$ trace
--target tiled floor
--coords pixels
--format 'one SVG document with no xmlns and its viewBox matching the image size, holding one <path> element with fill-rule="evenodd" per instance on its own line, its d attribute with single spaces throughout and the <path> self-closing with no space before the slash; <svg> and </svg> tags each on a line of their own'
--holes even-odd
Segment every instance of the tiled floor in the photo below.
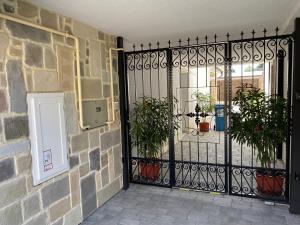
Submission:
<svg viewBox="0 0 300 225">
<path fill-rule="evenodd" d="M 254 199 L 235 197 L 234 196 L 212 195 L 207 193 L 177 190 L 141 185 L 131 185 L 127 191 L 122 191 L 100 208 L 85 221 L 81 225 L 169 225 L 173 224 L 178 225 L 300 225 L 300 216 L 289 214 L 287 205 L 277 205 L 273 206 L 267 205 L 262 201 Z"/>
</svg>

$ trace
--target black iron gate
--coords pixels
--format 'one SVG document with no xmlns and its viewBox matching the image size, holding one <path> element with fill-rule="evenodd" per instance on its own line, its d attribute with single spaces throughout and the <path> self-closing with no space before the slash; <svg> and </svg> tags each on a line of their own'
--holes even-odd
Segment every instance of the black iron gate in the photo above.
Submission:
<svg viewBox="0 0 300 225">
<path fill-rule="evenodd" d="M 149 104 L 153 101 L 158 101 L 161 105 L 168 104 L 168 122 L 169 130 L 168 141 L 163 144 L 154 156 L 142 155 L 131 138 L 139 139 L 139 134 L 128 133 L 128 139 L 133 144 L 129 146 L 129 174 L 131 182 L 169 187 L 187 188 L 212 192 L 220 192 L 243 196 L 264 198 L 279 201 L 288 201 L 289 193 L 289 151 L 290 135 L 287 129 L 287 140 L 284 144 L 274 147 L 274 159 L 269 167 L 265 168 L 256 160 L 257 154 L 256 150 L 247 146 L 238 144 L 231 136 L 232 112 L 236 106 L 231 101 L 240 87 L 261 89 L 267 95 L 277 94 L 287 99 L 290 110 L 291 105 L 290 96 L 290 79 L 292 71 L 292 54 L 293 42 L 290 35 L 278 35 L 278 28 L 273 36 L 268 36 L 265 29 L 262 37 L 256 39 L 254 30 L 248 38 L 242 31 L 240 40 L 230 40 L 230 35 L 226 36 L 226 41 L 219 42 L 216 35 L 210 43 L 206 36 L 202 44 L 197 37 L 193 43 L 189 38 L 184 44 L 180 39 L 177 46 L 172 46 L 170 41 L 167 47 L 162 48 L 158 42 L 154 47 L 150 43 L 146 50 L 142 44 L 139 51 L 133 45 L 133 51 L 125 52 L 125 71 L 127 80 L 128 94 L 127 98 L 129 107 L 126 116 L 129 120 L 127 125 L 129 131 L 131 126 L 135 126 L 134 110 L 138 105 Z M 266 174 L 280 175 L 284 187 L 282 191 L 273 195 L 261 194 L 257 187 L 257 171 L 262 171 Z"/>
</svg>

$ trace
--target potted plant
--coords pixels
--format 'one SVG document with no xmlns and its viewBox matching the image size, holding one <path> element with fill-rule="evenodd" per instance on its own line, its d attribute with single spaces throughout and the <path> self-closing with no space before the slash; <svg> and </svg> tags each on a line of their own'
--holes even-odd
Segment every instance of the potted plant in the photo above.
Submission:
<svg viewBox="0 0 300 225">
<path fill-rule="evenodd" d="M 168 103 L 167 98 L 160 99 L 148 97 L 144 97 L 139 101 L 135 102 L 132 114 L 130 119 L 131 127 L 130 131 L 132 139 L 132 144 L 136 147 L 139 154 L 143 157 L 140 161 L 139 165 L 140 169 L 140 175 L 143 177 L 154 181 L 158 178 L 160 170 L 160 163 L 157 158 L 160 150 L 163 145 L 166 141 L 169 135 L 169 107 Z M 178 130 L 178 122 L 174 119 L 174 128 Z"/>
<path fill-rule="evenodd" d="M 205 94 L 198 90 L 192 94 L 197 98 L 197 105 L 196 107 L 199 111 L 200 109 L 200 115 L 201 119 L 199 125 L 200 132 L 209 132 L 209 129 L 210 123 L 206 121 L 207 118 L 213 110 L 214 109 L 215 101 L 213 97 L 209 94 Z"/>
<path fill-rule="evenodd" d="M 287 103 L 285 99 L 276 95 L 266 96 L 264 92 L 256 88 L 247 89 L 239 87 L 233 100 L 234 105 L 238 106 L 238 110 L 232 110 L 232 119 L 231 132 L 232 138 L 236 140 L 239 144 L 245 144 L 255 149 L 257 155 L 257 159 L 260 163 L 262 168 L 257 170 L 256 171 L 257 188 L 260 193 L 272 195 L 281 195 L 283 191 L 284 176 L 277 171 L 270 168 L 275 159 L 275 150 L 278 145 L 283 143 L 286 139 L 286 135 L 288 126 Z"/>
</svg>

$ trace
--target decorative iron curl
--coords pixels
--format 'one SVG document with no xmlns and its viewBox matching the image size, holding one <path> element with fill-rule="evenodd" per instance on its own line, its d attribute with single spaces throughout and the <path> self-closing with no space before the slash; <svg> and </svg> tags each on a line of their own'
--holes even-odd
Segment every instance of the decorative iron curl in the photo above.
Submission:
<svg viewBox="0 0 300 225">
<path fill-rule="evenodd" d="M 173 63 L 172 61 L 173 67 L 174 67 L 176 68 L 180 66 L 180 59 L 181 53 L 180 49 L 176 49 L 172 50 L 172 55 L 176 57 L 173 57 Z"/>
<path fill-rule="evenodd" d="M 278 46 L 277 45 L 277 40 L 273 39 L 271 39 L 267 41 L 266 44 L 267 49 L 266 47 L 265 58 L 265 60 L 270 60 L 274 59 L 274 58 L 276 55 L 274 47 Z"/>
<path fill-rule="evenodd" d="M 247 42 L 243 44 L 244 53 L 246 54 L 243 54 L 242 59 L 243 62 L 248 62 L 252 59 L 251 54 L 249 51 L 249 48 L 251 51 L 253 47 L 253 43 L 251 42 Z"/>
<path fill-rule="evenodd" d="M 261 49 L 262 48 L 264 47 L 264 41 L 259 40 L 261 41 L 256 41 L 254 45 L 254 51 L 257 53 L 254 53 L 253 58 L 254 61 L 261 61 L 263 58 L 264 57 L 262 52 Z"/>
<path fill-rule="evenodd" d="M 127 57 L 127 67 L 129 71 L 134 71 L 135 70 L 134 59 L 134 55 L 133 54 L 129 54 Z"/>
<path fill-rule="evenodd" d="M 166 59 L 166 52 L 165 51 L 161 51 L 159 52 L 160 62 L 159 63 L 161 68 L 166 68 L 167 67 L 167 63 L 165 59 Z"/>
<path fill-rule="evenodd" d="M 191 47 L 193 48 L 189 48 L 189 57 L 190 55 L 189 60 L 190 67 L 191 66 L 195 66 L 197 63 L 197 54 L 198 56 L 197 48 Z"/>
<path fill-rule="evenodd" d="M 200 46 L 198 49 L 198 59 L 199 65 L 205 65 L 206 63 L 206 55 L 205 57 L 206 50 L 205 46 Z"/>
</svg>

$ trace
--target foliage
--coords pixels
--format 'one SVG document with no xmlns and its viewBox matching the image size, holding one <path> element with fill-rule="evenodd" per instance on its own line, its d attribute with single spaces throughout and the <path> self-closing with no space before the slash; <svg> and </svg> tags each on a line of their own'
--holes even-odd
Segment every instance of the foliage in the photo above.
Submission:
<svg viewBox="0 0 300 225">
<path fill-rule="evenodd" d="M 200 111 L 201 113 L 200 115 L 203 119 L 205 123 L 206 116 L 207 117 L 209 114 L 211 112 L 214 110 L 215 103 L 215 99 L 209 94 L 205 94 L 198 90 L 193 93 L 193 95 L 196 97 L 198 106 L 200 107 Z"/>
<path fill-rule="evenodd" d="M 131 128 L 130 133 L 131 133 L 133 145 L 137 147 L 138 152 L 146 158 L 147 157 L 152 158 L 156 157 L 160 149 L 167 139 L 169 135 L 169 120 L 168 122 L 169 114 L 169 107 L 167 98 L 160 99 L 148 97 L 141 98 L 141 101 L 134 102 L 134 108 L 130 118 Z M 179 129 L 178 121 L 174 118 L 174 129 Z"/>
<path fill-rule="evenodd" d="M 286 140 L 286 136 L 288 120 L 287 111 L 287 103 L 285 99 L 277 95 L 266 96 L 264 92 L 259 89 L 254 88 L 246 90 L 242 88 L 239 88 L 236 93 L 236 97 L 233 98 L 233 104 L 239 107 L 239 111 L 237 112 L 232 109 L 232 121 L 231 132 L 232 138 L 236 140 L 240 144 L 245 144 L 257 150 L 257 160 L 261 161 L 261 166 L 264 167 L 269 168 L 275 156 L 274 155 L 276 147 L 281 144 Z"/>
</svg>

